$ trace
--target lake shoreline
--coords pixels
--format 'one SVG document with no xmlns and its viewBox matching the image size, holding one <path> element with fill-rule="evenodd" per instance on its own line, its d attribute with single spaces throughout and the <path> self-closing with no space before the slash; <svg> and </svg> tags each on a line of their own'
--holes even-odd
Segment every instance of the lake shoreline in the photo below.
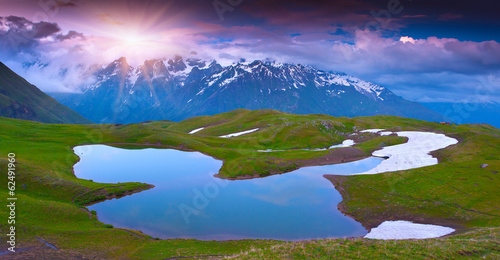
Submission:
<svg viewBox="0 0 500 260">
<path fill-rule="evenodd" d="M 450 221 L 441 218 L 424 216 L 419 216 L 410 212 L 393 214 L 389 213 L 376 214 L 375 216 L 371 215 L 367 217 L 359 216 L 354 216 L 347 213 L 348 209 L 347 204 L 351 199 L 347 190 L 349 188 L 345 183 L 350 176 L 345 176 L 326 174 L 323 177 L 329 180 L 339 192 L 343 199 L 337 206 L 339 211 L 359 222 L 370 232 L 372 228 L 377 227 L 386 221 L 394 221 L 403 220 L 417 223 L 438 225 L 455 228 L 455 231 L 451 234 L 459 233 L 467 230 L 466 228 Z M 407 143 L 399 145 L 399 147 L 410 145 L 410 148 L 403 148 L 405 156 L 403 162 L 407 163 L 407 153 L 412 149 L 422 150 L 420 154 L 426 154 L 436 159 L 436 163 L 431 165 L 439 164 L 442 158 L 436 158 L 440 150 L 461 142 L 456 139 L 452 138 L 454 140 L 439 139 L 429 142 L 433 145 L 428 145 L 424 147 L 411 147 L 411 143 L 417 141 L 408 139 Z M 400 167 L 401 162 L 396 162 L 397 167 L 390 167 L 377 172 L 372 169 L 369 174 L 378 174 L 413 169 L 428 166 L 430 164 L 418 164 L 403 168 Z M 373 153 L 374 156 L 385 157 L 375 154 L 391 148 L 395 151 L 389 152 L 386 156 L 388 160 L 403 152 L 395 150 L 395 146 L 382 149 Z M 414 161 L 419 161 L 421 157 L 418 152 L 410 158 Z M 406 134 L 409 139 L 408 133 L 416 133 L 414 132 L 400 132 Z M 383 129 L 372 129 L 378 132 L 383 131 Z M 418 140 L 417 143 L 421 142 L 417 137 L 411 137 Z M 444 145 L 436 145 L 436 143 L 444 143 Z M 438 133 L 448 138 L 445 134 Z M 395 132 L 389 132 L 391 135 Z M 371 187 L 366 187 L 372 189 Z"/>
<path fill-rule="evenodd" d="M 100 200 L 93 201 L 89 203 L 85 204 L 82 205 L 86 207 L 89 206 L 105 201 L 115 199 L 123 198 L 123 197 L 132 195 L 144 191 L 155 188 L 155 185 L 145 183 L 144 185 L 134 189 L 128 190 L 119 195 L 115 193 L 110 194 L 106 193 L 107 194 L 101 194 L 106 197 L 105 198 Z"/>
<path fill-rule="evenodd" d="M 386 215 L 370 216 L 370 218 L 366 219 L 348 213 L 348 209 L 346 205 L 350 199 L 350 197 L 345 187 L 344 183 L 349 176 L 335 175 L 325 174 L 324 177 L 332 183 L 337 191 L 342 195 L 342 201 L 337 206 L 338 210 L 346 216 L 347 216 L 362 224 L 362 225 L 369 233 L 374 228 L 386 221 L 392 221 L 403 220 L 421 224 L 429 224 L 450 227 L 456 230 L 454 232 L 441 237 L 445 237 L 463 233 L 472 230 L 472 229 L 466 227 L 450 221 L 435 217 L 421 216 L 410 213 L 397 216 L 393 215 Z"/>
</svg>

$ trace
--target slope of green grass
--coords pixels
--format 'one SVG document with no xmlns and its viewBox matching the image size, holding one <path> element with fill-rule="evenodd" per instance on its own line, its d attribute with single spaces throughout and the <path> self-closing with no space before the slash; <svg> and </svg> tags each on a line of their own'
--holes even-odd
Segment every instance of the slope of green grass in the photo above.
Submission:
<svg viewBox="0 0 500 260">
<path fill-rule="evenodd" d="M 406 171 L 369 176 L 353 176 L 338 178 L 334 181 L 342 184 L 348 194 L 343 203 L 348 213 L 369 227 L 388 219 L 408 219 L 456 226 L 461 228 L 494 227 L 499 225 L 499 179 L 497 175 L 499 164 L 499 130 L 487 125 L 467 125 L 453 126 L 388 116 L 352 118 L 339 118 L 323 115 L 293 115 L 271 110 L 238 110 L 218 115 L 192 118 L 178 123 L 163 121 L 124 125 L 54 125 L 4 118 L 0 118 L 0 185 L 7 187 L 7 153 L 16 153 L 17 216 L 18 246 L 26 248 L 39 244 L 37 236 L 74 256 L 106 258 L 142 258 L 161 259 L 169 257 L 205 255 L 234 255 L 243 252 L 268 252 L 272 246 L 281 246 L 285 249 L 290 243 L 279 241 L 249 240 L 217 242 L 176 239 L 172 240 L 157 240 L 138 232 L 110 227 L 98 221 L 95 215 L 78 206 L 99 198 L 104 195 L 121 195 L 136 190 L 150 188 L 146 183 L 97 183 L 76 178 L 71 169 L 78 159 L 71 149 L 76 145 L 101 143 L 135 148 L 156 147 L 198 151 L 225 161 L 219 174 L 226 177 L 253 175 L 263 176 L 270 174 L 287 172 L 308 164 L 312 160 L 320 160 L 346 150 L 338 149 L 327 151 L 305 151 L 300 149 L 328 147 L 349 138 L 350 133 L 364 128 L 382 128 L 398 130 L 425 130 L 445 133 L 459 139 L 460 144 L 435 152 L 442 164 Z M 320 251 L 339 250 L 341 255 L 352 256 L 347 251 L 359 244 L 369 248 L 372 255 L 385 246 L 391 247 L 391 254 L 397 254 L 399 249 L 405 255 L 412 251 L 405 251 L 408 244 L 357 239 L 352 240 L 329 240 L 312 242 Z M 404 138 L 390 136 L 378 137 L 364 134 L 352 151 L 361 156 L 367 156 L 374 150 L 383 146 L 405 142 Z M 414 248 L 434 250 L 436 258 L 455 256 L 458 251 L 442 252 L 431 242 L 415 242 Z M 476 233 L 471 233 L 462 239 L 477 238 L 482 239 L 486 230 L 496 237 L 491 243 L 497 243 L 498 229 L 482 229 Z M 491 252 L 491 247 L 479 247 L 472 241 L 461 248 L 466 252 Z M 234 138 L 219 138 L 220 135 L 257 128 L 262 130 Z M 455 237 L 439 239 L 444 245 L 456 245 Z M 294 250 L 282 250 L 279 257 L 294 257 Z M 287 149 L 283 152 L 260 153 L 258 149 Z M 206 128 L 193 136 L 186 133 L 201 126 Z M 0 219 L 7 219 L 8 211 L 4 206 L 0 211 Z M 0 231 L 5 232 L 9 227 L 5 221 L 0 221 Z M 2 189 L 3 198 L 7 198 L 7 189 Z M 490 164 L 485 168 L 478 168 L 481 163 Z M 306 247 L 306 252 L 317 250 Z M 251 254 L 237 257 L 255 257 Z"/>
<path fill-rule="evenodd" d="M 61 104 L 51 97 L 44 93 L 8 68 L 4 64 L 0 62 L 0 116 L 37 121 L 48 123 L 65 123 L 86 124 L 93 123 L 85 118 L 69 108 Z"/>
<path fill-rule="evenodd" d="M 262 250 L 256 249 L 238 254 L 232 257 L 236 259 L 500 259 L 500 228 L 484 228 L 478 230 L 455 236 L 442 238 L 421 240 L 391 240 L 387 241 L 356 238 L 352 239 L 327 239 L 307 241 L 291 242 L 273 246 Z"/>
</svg>

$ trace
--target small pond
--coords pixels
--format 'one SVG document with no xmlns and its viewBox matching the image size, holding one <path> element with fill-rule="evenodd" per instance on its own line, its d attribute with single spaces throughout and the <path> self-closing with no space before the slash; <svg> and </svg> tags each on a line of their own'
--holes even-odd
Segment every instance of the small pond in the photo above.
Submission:
<svg viewBox="0 0 500 260">
<path fill-rule="evenodd" d="M 197 152 L 186 152 L 169 149 L 124 149 L 101 145 L 74 147 L 75 152 L 81 159 L 74 167 L 75 175 L 79 178 L 108 183 L 127 182 L 141 182 L 155 185 L 155 188 L 117 199 L 108 200 L 89 206 L 89 210 L 96 210 L 100 221 L 118 227 L 139 230 L 154 237 L 165 238 L 191 238 L 203 240 L 258 239 L 297 240 L 319 238 L 363 236 L 367 233 L 361 224 L 339 212 L 336 205 L 343 199 L 328 179 L 323 178 L 324 174 L 347 175 L 367 171 L 380 164 L 381 159 L 371 158 L 348 163 L 324 166 L 305 167 L 289 173 L 248 180 L 229 181 L 213 177 L 222 166 L 222 162 Z"/>
</svg>

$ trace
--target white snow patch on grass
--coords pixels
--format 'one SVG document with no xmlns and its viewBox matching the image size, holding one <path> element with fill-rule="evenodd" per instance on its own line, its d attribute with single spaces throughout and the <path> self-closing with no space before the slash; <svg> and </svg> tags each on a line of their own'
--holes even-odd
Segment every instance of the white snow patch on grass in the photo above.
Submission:
<svg viewBox="0 0 500 260">
<path fill-rule="evenodd" d="M 301 150 L 316 151 L 323 151 L 336 148 L 340 148 L 349 147 L 353 145 L 354 145 L 354 141 L 349 139 L 346 140 L 345 140 L 340 144 L 331 146 L 327 148 L 319 148 L 307 149 L 303 149 Z"/>
<path fill-rule="evenodd" d="M 373 174 L 418 168 L 438 164 L 438 159 L 433 157 L 428 153 L 437 150 L 442 149 L 451 145 L 458 143 L 456 139 L 448 137 L 442 134 L 427 132 L 405 131 L 395 133 L 399 136 L 408 137 L 408 142 L 402 144 L 384 147 L 383 149 L 373 152 L 372 155 L 378 157 L 384 157 L 389 158 L 383 161 L 376 167 L 370 170 L 359 174 Z"/>
<path fill-rule="evenodd" d="M 363 130 L 359 132 L 365 133 L 366 132 L 371 133 L 375 133 L 385 130 L 383 129 L 365 129 L 367 130 Z"/>
<path fill-rule="evenodd" d="M 443 236 L 451 233 L 455 231 L 453 228 L 435 225 L 428 224 L 424 224 L 412 223 L 413 222 L 398 220 L 400 221 L 386 221 L 381 224 L 377 227 L 372 229 L 364 238 L 375 239 L 381 239 L 385 240 L 390 239 L 419 239 L 434 238 Z"/>
<path fill-rule="evenodd" d="M 234 137 L 250 133 L 254 132 L 260 129 L 258 128 L 255 129 L 247 130 L 246 131 L 238 132 L 230 134 L 220 136 L 218 137 L 225 138 Z"/>
<path fill-rule="evenodd" d="M 340 144 L 331 146 L 330 145 L 329 149 L 337 148 L 341 148 L 353 146 L 354 145 L 354 141 L 350 139 L 347 139 L 345 140 Z"/>
<path fill-rule="evenodd" d="M 382 136 L 387 136 L 392 134 L 394 132 L 386 131 L 384 132 L 383 132 L 378 133 Z"/>
<path fill-rule="evenodd" d="M 198 128 L 193 130 L 189 132 L 189 134 L 193 134 L 200 131 L 204 129 L 204 127 L 200 127 L 202 128 Z"/>
</svg>

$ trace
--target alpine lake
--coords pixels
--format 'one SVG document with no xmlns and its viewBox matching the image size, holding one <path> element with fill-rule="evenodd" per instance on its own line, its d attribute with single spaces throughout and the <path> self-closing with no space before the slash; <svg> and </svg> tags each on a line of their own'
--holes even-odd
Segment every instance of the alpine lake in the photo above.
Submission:
<svg viewBox="0 0 500 260">
<path fill-rule="evenodd" d="M 107 183 L 128 182 L 141 182 L 154 185 L 154 188 L 116 199 L 107 200 L 88 206 L 88 210 L 95 210 L 100 221 L 118 227 L 139 230 L 146 234 L 164 239 L 178 238 L 209 240 L 258 239 L 295 240 L 365 236 L 367 232 L 363 226 L 351 218 L 342 214 L 336 207 L 343 199 L 330 181 L 323 177 L 324 174 L 347 175 L 368 171 L 381 163 L 382 159 L 373 157 L 353 162 L 331 165 L 306 167 L 284 174 L 259 178 L 233 181 L 220 179 L 214 176 L 222 166 L 222 162 L 198 152 L 187 152 L 170 149 L 125 149 L 102 145 L 86 145 L 73 148 L 75 152 L 81 159 L 74 167 L 75 174 L 78 178 Z"/>
</svg>

